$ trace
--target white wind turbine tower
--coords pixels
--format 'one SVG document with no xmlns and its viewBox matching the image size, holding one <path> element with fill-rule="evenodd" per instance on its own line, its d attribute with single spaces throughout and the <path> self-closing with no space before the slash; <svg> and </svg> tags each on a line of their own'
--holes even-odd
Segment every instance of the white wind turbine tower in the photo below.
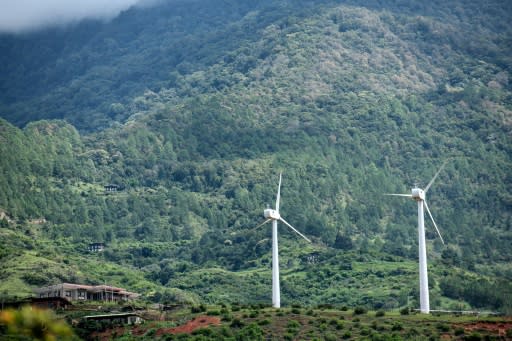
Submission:
<svg viewBox="0 0 512 341">
<path fill-rule="evenodd" d="M 270 208 L 264 209 L 264 216 L 266 220 L 261 224 L 257 226 L 257 228 L 271 221 L 272 221 L 272 306 L 275 308 L 280 308 L 280 293 L 279 270 L 278 240 L 277 231 L 277 222 L 280 221 L 286 225 L 296 233 L 306 240 L 306 241 L 311 242 L 310 240 L 296 229 L 280 216 L 279 209 L 280 199 L 281 173 L 279 179 L 279 184 L 277 193 L 275 210 Z"/>
<path fill-rule="evenodd" d="M 424 208 L 425 208 L 443 244 L 445 243 L 429 209 L 426 199 L 426 194 L 429 189 L 447 162 L 444 162 L 424 190 L 416 186 L 411 190 L 411 194 L 387 194 L 385 195 L 408 197 L 416 201 L 418 205 L 418 233 L 419 255 L 419 265 L 420 299 L 420 309 L 421 313 L 430 313 L 427 266 L 425 235 L 424 220 Z"/>
</svg>

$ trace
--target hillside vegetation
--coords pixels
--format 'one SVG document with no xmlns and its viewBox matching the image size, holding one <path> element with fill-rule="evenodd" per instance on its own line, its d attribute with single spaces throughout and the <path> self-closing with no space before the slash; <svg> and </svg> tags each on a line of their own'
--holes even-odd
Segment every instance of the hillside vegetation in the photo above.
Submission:
<svg viewBox="0 0 512 341">
<path fill-rule="evenodd" d="M 503 1 L 402 2 L 266 1 L 171 1 L 146 9 L 131 9 L 109 23 L 89 22 L 32 34 L 0 37 L 0 114 L 0 207 L 3 217 L 0 227 L 0 290 L 5 295 L 27 295 L 33 287 L 60 282 L 109 283 L 137 291 L 153 301 L 266 303 L 270 297 L 270 228 L 253 229 L 263 220 L 262 209 L 274 204 L 279 172 L 283 172 L 281 215 L 314 241 L 308 245 L 281 225 L 280 240 L 283 304 L 315 305 L 324 303 L 386 309 L 418 305 L 416 205 L 411 201 L 387 197 L 384 193 L 408 193 L 415 183 L 424 187 L 444 161 L 448 163 L 428 193 L 429 205 L 447 245 L 443 245 L 427 220 L 428 257 L 432 307 L 436 309 L 486 309 L 510 313 L 512 306 L 512 274 L 511 117 L 512 111 L 510 3 Z M 86 252 L 90 242 L 103 242 L 108 246 L 101 255 Z M 104 184 L 120 186 L 116 193 L 105 193 Z"/>
</svg>

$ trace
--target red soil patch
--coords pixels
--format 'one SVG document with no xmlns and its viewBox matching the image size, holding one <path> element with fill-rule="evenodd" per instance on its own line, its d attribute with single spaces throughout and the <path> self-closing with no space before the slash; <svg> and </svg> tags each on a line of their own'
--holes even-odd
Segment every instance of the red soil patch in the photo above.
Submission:
<svg viewBox="0 0 512 341">
<path fill-rule="evenodd" d="M 185 324 L 174 328 L 161 328 L 156 331 L 155 336 L 161 336 L 167 334 L 190 333 L 199 328 L 205 328 L 211 325 L 220 325 L 221 321 L 219 317 L 207 316 L 198 316 Z M 118 327 L 106 330 L 102 332 L 95 332 L 90 336 L 94 339 L 98 339 L 102 341 L 107 341 L 112 339 L 112 335 L 124 335 L 128 329 L 133 336 L 141 336 L 145 334 L 149 328 L 155 327 L 153 322 L 148 325 L 139 325 L 132 328 L 126 327 Z"/>
<path fill-rule="evenodd" d="M 512 330 L 512 321 L 501 321 L 496 323 L 488 322 L 477 322 L 473 323 L 465 324 L 461 326 L 466 330 L 464 331 L 470 333 L 473 332 L 484 331 L 501 336 L 505 336 L 507 331 L 508 330 Z"/>
<path fill-rule="evenodd" d="M 219 317 L 207 316 L 199 316 L 189 321 L 185 324 L 177 327 L 171 328 L 166 328 L 158 329 L 155 336 L 159 336 L 167 334 L 190 333 L 197 329 L 201 328 L 205 328 L 211 325 L 220 325 L 221 321 Z"/>
</svg>

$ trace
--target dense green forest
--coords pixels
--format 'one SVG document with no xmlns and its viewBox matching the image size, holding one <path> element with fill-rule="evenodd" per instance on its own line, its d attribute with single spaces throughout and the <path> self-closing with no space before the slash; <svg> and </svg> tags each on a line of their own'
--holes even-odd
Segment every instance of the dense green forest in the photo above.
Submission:
<svg viewBox="0 0 512 341">
<path fill-rule="evenodd" d="M 383 195 L 387 193 L 407 193 L 414 184 L 425 186 L 443 162 L 448 162 L 429 192 L 429 205 L 447 245 L 442 244 L 427 221 L 428 253 L 432 308 L 512 311 L 512 140 L 512 83 L 509 79 L 512 62 L 512 4 L 506 1 L 328 1 L 197 1 L 167 1 L 149 8 L 132 8 L 110 22 L 88 21 L 71 26 L 0 37 L 0 215 L 0 292 L 8 296 L 29 294 L 33 287 L 62 282 L 110 283 L 140 292 L 153 301 L 266 303 L 270 297 L 270 228 L 253 229 L 262 221 L 263 209 L 274 203 L 279 173 L 283 172 L 281 211 L 288 221 L 314 241 L 308 245 L 284 228 L 279 230 L 283 303 L 350 305 L 382 310 L 418 305 L 416 203 Z M 93 241 L 107 244 L 104 253 L 89 253 L 86 246 Z M 108 183 L 119 187 L 113 194 L 103 190 Z"/>
</svg>

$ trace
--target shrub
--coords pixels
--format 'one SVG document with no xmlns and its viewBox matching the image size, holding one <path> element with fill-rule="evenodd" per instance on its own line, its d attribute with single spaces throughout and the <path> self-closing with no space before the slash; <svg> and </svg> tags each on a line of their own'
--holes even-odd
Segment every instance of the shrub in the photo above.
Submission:
<svg viewBox="0 0 512 341">
<path fill-rule="evenodd" d="M 385 314 L 386 313 L 382 310 L 378 310 L 375 314 L 376 317 L 383 317 Z"/>
<path fill-rule="evenodd" d="M 255 323 L 251 323 L 251 324 L 241 330 L 237 338 L 237 339 L 244 340 L 261 340 L 262 338 L 263 332 L 261 328 Z"/>
<path fill-rule="evenodd" d="M 212 329 L 206 328 L 200 328 L 193 331 L 192 330 L 192 335 L 198 335 L 211 336 L 213 333 Z"/>
<path fill-rule="evenodd" d="M 336 335 L 335 335 L 331 333 L 326 333 L 324 336 L 324 340 L 327 341 L 336 341 L 337 339 Z"/>
<path fill-rule="evenodd" d="M 316 307 L 321 310 L 329 309 L 333 309 L 335 307 L 331 304 L 320 304 Z"/>
<path fill-rule="evenodd" d="M 464 337 L 464 340 L 471 341 L 478 341 L 482 340 L 482 338 L 480 334 L 475 332 L 469 335 Z"/>
<path fill-rule="evenodd" d="M 457 336 L 464 335 L 464 328 L 459 327 L 454 330 L 454 335 Z"/>
<path fill-rule="evenodd" d="M 295 320 L 290 320 L 287 325 L 288 329 L 289 328 L 297 329 L 300 328 L 301 324 L 297 321 Z"/>
<path fill-rule="evenodd" d="M 410 308 L 406 307 L 402 309 L 401 308 L 400 313 L 402 315 L 408 315 L 409 313 L 409 309 Z"/>
<path fill-rule="evenodd" d="M 346 331 L 342 336 L 343 339 L 347 339 L 351 338 L 352 335 L 350 331 Z"/>
<path fill-rule="evenodd" d="M 157 330 L 155 329 L 150 329 L 146 332 L 145 337 L 153 337 L 156 333 Z"/>
<path fill-rule="evenodd" d="M 356 307 L 354 310 L 354 315 L 359 315 L 367 313 L 367 309 L 363 307 Z"/>
<path fill-rule="evenodd" d="M 230 325 L 233 328 L 239 328 L 244 326 L 245 325 L 244 322 L 237 318 L 236 318 L 234 319 L 233 319 Z"/>
<path fill-rule="evenodd" d="M 191 313 L 197 313 L 204 312 L 206 311 L 206 307 L 205 306 L 201 304 L 200 306 L 192 306 L 191 309 Z"/>
<path fill-rule="evenodd" d="M 271 323 L 269 319 L 266 319 L 258 321 L 258 325 L 269 325 Z"/>
<path fill-rule="evenodd" d="M 223 314 L 221 319 L 223 320 L 221 321 L 225 321 L 228 322 L 232 320 L 233 318 L 233 317 L 230 313 L 226 313 L 224 314 Z"/>
<path fill-rule="evenodd" d="M 233 336 L 233 333 L 231 329 L 225 326 L 224 326 L 220 329 L 219 334 L 219 335 L 226 339 Z"/>
<path fill-rule="evenodd" d="M 436 326 L 437 329 L 442 332 L 448 332 L 450 329 L 449 325 L 442 323 L 438 323 Z"/>
<path fill-rule="evenodd" d="M 414 337 L 419 335 L 419 331 L 415 328 L 414 327 L 410 329 L 409 329 L 407 333 L 407 336 L 411 338 L 415 338 Z"/>
<path fill-rule="evenodd" d="M 401 331 L 403 328 L 402 324 L 399 322 L 397 321 L 393 323 L 391 330 L 394 331 Z"/>
</svg>

